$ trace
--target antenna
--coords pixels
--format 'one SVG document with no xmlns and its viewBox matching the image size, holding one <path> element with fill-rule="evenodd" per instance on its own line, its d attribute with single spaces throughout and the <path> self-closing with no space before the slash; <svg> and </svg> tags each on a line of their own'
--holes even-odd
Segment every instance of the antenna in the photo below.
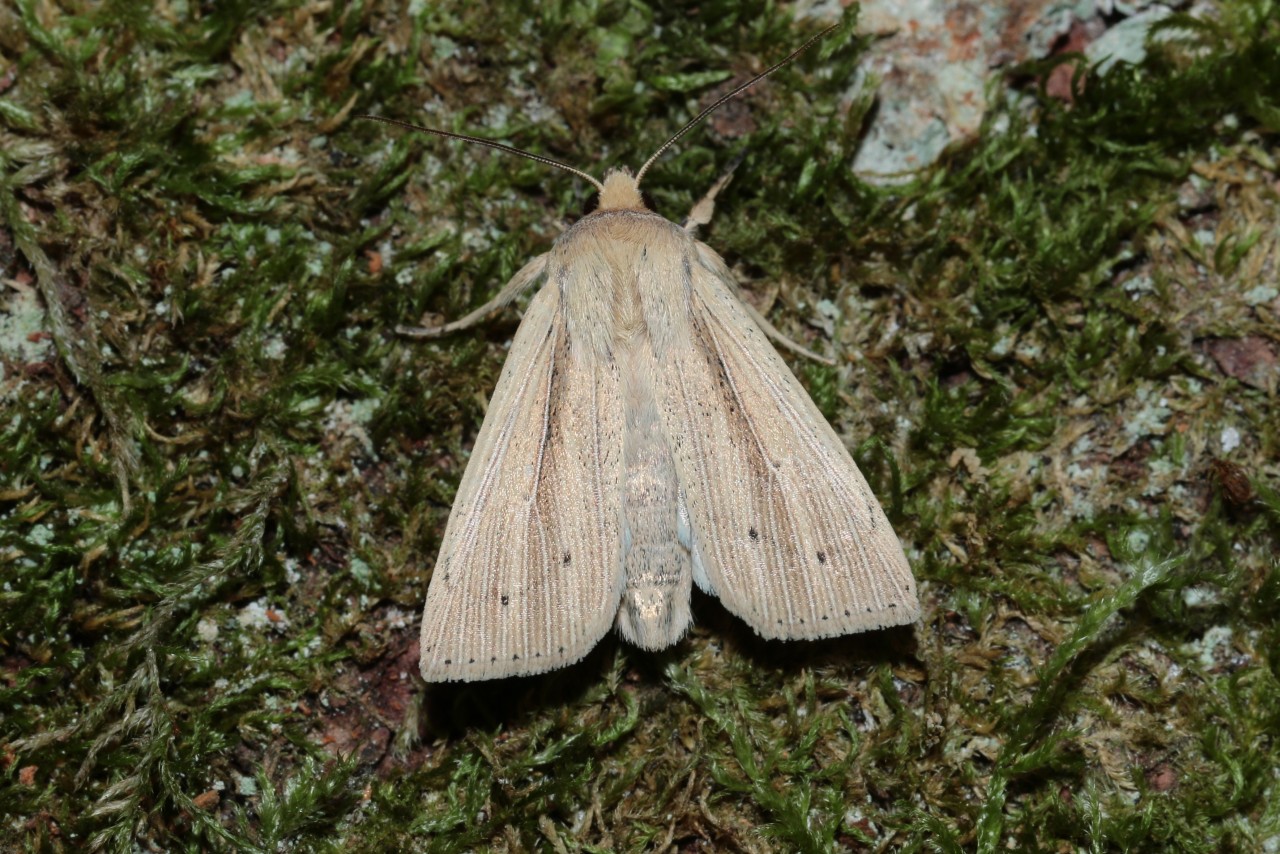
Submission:
<svg viewBox="0 0 1280 854">
<path fill-rule="evenodd" d="M 839 22 L 826 28 L 812 37 L 783 59 L 720 98 L 703 110 L 669 139 L 645 162 L 636 175 L 634 180 L 637 187 L 647 171 L 666 151 L 719 107 L 793 61 L 819 41 L 841 26 Z M 418 125 L 395 119 L 361 113 L 354 118 L 372 120 L 418 132 L 480 145 L 515 155 L 577 175 L 593 185 L 598 192 L 603 192 L 604 186 L 600 181 L 583 171 L 563 163 L 491 140 Z"/>
<path fill-rule="evenodd" d="M 725 95 L 703 110 L 668 140 L 645 162 L 636 175 L 635 180 L 637 187 L 647 171 L 668 149 L 719 107 L 793 61 L 816 43 L 841 26 L 840 22 L 826 28 L 812 37 L 786 57 Z"/>
<path fill-rule="evenodd" d="M 600 192 L 604 191 L 603 185 L 596 179 L 583 171 L 563 163 L 491 140 L 417 125 L 400 120 L 367 114 L 359 114 L 355 118 L 372 120 L 427 134 L 473 143 L 519 156 L 575 174 L 592 184 Z"/>
</svg>

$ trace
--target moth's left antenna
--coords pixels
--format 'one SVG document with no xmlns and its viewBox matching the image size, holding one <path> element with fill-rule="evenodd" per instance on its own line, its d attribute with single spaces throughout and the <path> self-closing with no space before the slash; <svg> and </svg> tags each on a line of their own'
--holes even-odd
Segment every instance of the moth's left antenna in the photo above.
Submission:
<svg viewBox="0 0 1280 854">
<path fill-rule="evenodd" d="M 603 185 L 596 179 L 583 171 L 563 163 L 491 140 L 417 125 L 400 120 L 361 113 L 354 118 L 368 119 L 423 133 L 480 145 L 522 157 L 575 174 L 593 185 L 597 191 L 603 191 Z"/>
</svg>

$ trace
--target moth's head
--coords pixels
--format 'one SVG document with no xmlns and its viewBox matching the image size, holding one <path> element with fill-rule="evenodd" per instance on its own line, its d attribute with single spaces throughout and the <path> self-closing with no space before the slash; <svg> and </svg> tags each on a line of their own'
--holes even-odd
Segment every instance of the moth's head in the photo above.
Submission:
<svg viewBox="0 0 1280 854">
<path fill-rule="evenodd" d="M 638 181 L 627 168 L 611 169 L 606 175 L 599 192 L 598 211 L 615 210 L 646 210 L 647 206 L 638 187 Z"/>
</svg>

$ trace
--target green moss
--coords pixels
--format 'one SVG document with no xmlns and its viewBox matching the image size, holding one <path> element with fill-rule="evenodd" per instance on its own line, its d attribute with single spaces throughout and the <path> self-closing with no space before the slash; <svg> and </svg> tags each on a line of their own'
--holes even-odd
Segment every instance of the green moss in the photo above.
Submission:
<svg viewBox="0 0 1280 854">
<path fill-rule="evenodd" d="M 707 2 L 696 7 L 570 1 L 550 3 L 140 5 L 126 1 L 73 10 L 22 2 L 0 17 L 0 214 L 4 299 L 38 299 L 49 340 L 0 323 L 0 772 L 0 807 L 21 850 L 379 850 L 922 849 L 1259 850 L 1280 838 L 1280 801 L 1270 793 L 1280 721 L 1280 507 L 1274 391 L 1233 376 L 1209 354 L 1219 338 L 1277 348 L 1276 309 L 1263 293 L 1280 261 L 1276 198 L 1280 16 L 1265 0 L 1223 0 L 1212 22 L 1169 16 L 1143 65 L 1081 71 L 1069 106 L 1036 86 L 1062 58 L 1014 70 L 980 136 L 910 184 L 874 189 L 847 172 L 871 102 L 836 107 L 866 43 L 844 32 L 734 105 L 738 119 L 696 130 L 658 163 L 647 182 L 661 212 L 678 220 L 735 158 L 744 158 L 704 234 L 787 333 L 838 361 L 795 368 L 850 445 L 908 547 L 926 611 L 919 628 L 806 644 L 768 644 L 701 595 L 690 639 L 656 656 L 609 638 L 579 667 L 507 684 L 423 687 L 416 679 L 416 618 L 455 489 L 516 320 L 509 312 L 480 330 L 425 344 L 398 339 L 391 330 L 426 314 L 453 318 L 482 302 L 583 207 L 583 182 L 523 161 L 348 119 L 368 111 L 499 138 L 594 172 L 640 162 L 721 88 L 787 53 L 808 31 L 768 2 Z M 1232 505 L 1206 475 L 1214 456 L 1242 465 L 1258 498 Z"/>
</svg>

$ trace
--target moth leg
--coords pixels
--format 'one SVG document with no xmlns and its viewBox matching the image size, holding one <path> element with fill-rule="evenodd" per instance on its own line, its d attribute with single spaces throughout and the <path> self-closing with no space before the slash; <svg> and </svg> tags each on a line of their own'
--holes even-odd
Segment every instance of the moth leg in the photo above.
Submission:
<svg viewBox="0 0 1280 854">
<path fill-rule="evenodd" d="M 714 213 L 715 199 L 731 179 L 736 169 L 744 159 L 744 155 L 740 154 L 732 160 L 724 174 L 715 182 L 702 199 L 697 202 L 691 210 L 682 227 L 689 235 L 694 235 L 699 227 L 709 223 Z"/>
<path fill-rule="evenodd" d="M 714 212 L 715 199 L 731 179 L 736 169 L 744 159 L 744 155 L 739 155 L 730 164 L 726 171 L 712 186 L 702 199 L 694 205 L 683 225 L 684 230 L 692 236 L 700 226 L 707 224 L 711 219 Z M 750 315 L 771 340 L 784 348 L 804 357 L 825 365 L 835 365 L 834 360 L 811 351 L 788 338 L 779 331 L 744 298 L 736 282 L 729 282 Z"/>
<path fill-rule="evenodd" d="M 545 273 L 548 255 L 544 254 L 536 257 L 519 270 L 493 299 L 458 320 L 435 327 L 420 327 L 396 326 L 396 332 L 401 335 L 419 338 L 431 338 L 470 328 L 513 301 L 519 294 L 542 277 Z"/>
<path fill-rule="evenodd" d="M 834 359 L 819 354 L 804 347 L 790 339 L 773 326 L 767 319 L 739 294 L 741 302 L 753 319 L 769 338 L 779 345 L 799 355 L 825 365 L 831 366 L 836 364 Z"/>
</svg>

